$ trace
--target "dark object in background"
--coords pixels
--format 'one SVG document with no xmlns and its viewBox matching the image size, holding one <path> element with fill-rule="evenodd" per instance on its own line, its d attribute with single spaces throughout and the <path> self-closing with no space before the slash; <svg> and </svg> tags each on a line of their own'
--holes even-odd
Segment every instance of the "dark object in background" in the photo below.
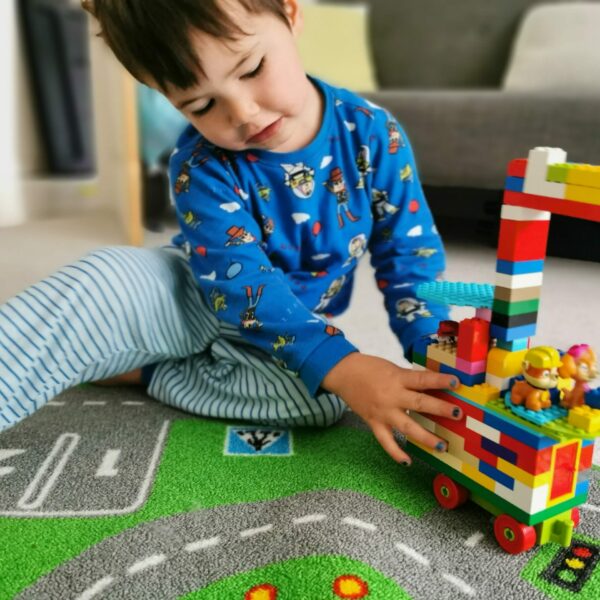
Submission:
<svg viewBox="0 0 600 600">
<path fill-rule="evenodd" d="M 174 208 L 170 203 L 168 169 L 170 155 L 170 151 L 160 156 L 157 166 L 150 170 L 146 163 L 142 161 L 142 185 L 143 207 L 143 226 L 150 231 L 158 232 L 162 232 L 167 225 L 176 226 L 177 222 L 175 215 Z"/>
<path fill-rule="evenodd" d="M 19 0 L 20 14 L 32 82 L 33 95 L 47 159 L 49 174 L 62 174 L 83 175 L 94 174 L 96 169 L 94 152 L 90 62 L 87 18 L 83 10 L 67 0 Z"/>
</svg>

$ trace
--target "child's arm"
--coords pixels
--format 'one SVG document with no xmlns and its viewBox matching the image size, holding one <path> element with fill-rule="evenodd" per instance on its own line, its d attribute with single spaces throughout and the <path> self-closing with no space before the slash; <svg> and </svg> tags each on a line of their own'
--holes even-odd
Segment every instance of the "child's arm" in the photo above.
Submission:
<svg viewBox="0 0 600 600">
<path fill-rule="evenodd" d="M 393 430 L 398 431 L 426 445 L 441 451 L 446 451 L 446 443 L 410 418 L 406 411 L 412 410 L 453 419 L 461 419 L 461 411 L 457 406 L 424 393 L 424 390 L 449 388 L 458 383 L 454 376 L 428 371 L 413 371 L 401 368 L 385 359 L 356 352 L 347 356 L 331 369 L 321 384 L 323 388 L 340 396 L 358 415 L 364 419 L 385 451 L 398 462 L 410 465 L 410 459 L 394 439 Z"/>
</svg>

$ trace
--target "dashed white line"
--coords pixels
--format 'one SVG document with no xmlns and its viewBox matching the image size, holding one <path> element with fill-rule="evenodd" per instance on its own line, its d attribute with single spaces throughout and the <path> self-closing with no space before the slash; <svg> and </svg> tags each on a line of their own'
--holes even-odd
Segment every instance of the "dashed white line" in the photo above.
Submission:
<svg viewBox="0 0 600 600">
<path fill-rule="evenodd" d="M 133 564 L 132 566 L 128 568 L 128 574 L 132 575 L 136 573 L 147 569 L 162 563 L 167 559 L 166 555 L 162 554 L 156 554 L 143 559 Z"/>
<path fill-rule="evenodd" d="M 463 580 L 455 576 L 448 573 L 443 573 L 442 576 L 443 578 L 454 585 L 462 592 L 467 595 L 471 596 L 475 596 L 475 590 L 470 586 Z"/>
<path fill-rule="evenodd" d="M 183 548 L 188 552 L 193 552 L 220 544 L 220 536 L 214 536 L 216 537 L 208 538 L 189 543 Z"/>
<path fill-rule="evenodd" d="M 139 401 L 124 401 L 120 404 L 130 406 L 141 406 L 145 404 L 145 402 Z"/>
<path fill-rule="evenodd" d="M 304 515 L 306 516 L 296 518 L 292 521 L 295 525 L 322 521 L 326 519 L 326 515 L 322 514 L 313 514 L 309 515 Z"/>
<path fill-rule="evenodd" d="M 396 548 L 417 562 L 423 565 L 428 567 L 430 564 L 430 560 L 416 551 L 412 548 L 402 543 L 399 542 L 395 544 Z"/>
<path fill-rule="evenodd" d="M 586 510 L 588 510 L 598 512 L 600 512 L 600 507 L 595 505 L 589 504 L 583 504 L 579 507 Z"/>
<path fill-rule="evenodd" d="M 256 528 L 247 529 L 240 532 L 240 537 L 244 538 L 260 534 L 269 531 L 273 529 L 273 524 L 269 524 L 264 526 Z"/>
<path fill-rule="evenodd" d="M 84 401 L 83 404 L 83 406 L 104 406 L 108 403 L 105 401 Z"/>
<path fill-rule="evenodd" d="M 108 587 L 114 580 L 112 576 L 107 576 L 97 581 L 94 585 L 93 585 L 78 596 L 77 596 L 76 600 L 89 600 Z"/>
<path fill-rule="evenodd" d="M 46 402 L 48 406 L 63 406 L 67 403 L 66 402 L 53 400 L 53 401 Z"/>
<path fill-rule="evenodd" d="M 375 525 L 352 517 L 346 517 L 342 519 L 342 522 L 355 527 L 370 531 L 374 531 L 378 528 Z"/>
<path fill-rule="evenodd" d="M 473 548 L 474 547 L 484 538 L 484 533 L 480 531 L 477 531 L 468 538 L 464 543 L 465 546 Z"/>
<path fill-rule="evenodd" d="M 95 477 L 115 477 L 118 473 L 118 469 L 115 467 L 118 461 L 121 453 L 121 449 L 111 449 L 106 451 L 101 464 L 95 474 Z"/>
</svg>

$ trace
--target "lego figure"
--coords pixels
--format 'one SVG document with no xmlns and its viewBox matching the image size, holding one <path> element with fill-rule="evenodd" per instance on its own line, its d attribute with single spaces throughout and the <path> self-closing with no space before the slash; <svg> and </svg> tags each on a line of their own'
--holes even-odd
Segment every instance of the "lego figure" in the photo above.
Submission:
<svg viewBox="0 0 600 600">
<path fill-rule="evenodd" d="M 551 406 L 550 389 L 557 387 L 558 383 L 558 368 L 562 366 L 559 353 L 556 349 L 546 346 L 539 346 L 531 349 L 526 353 L 523 363 L 523 379 L 517 379 L 511 388 L 510 397 L 513 404 L 520 405 L 524 403 L 527 409 L 537 411 Z"/>
<path fill-rule="evenodd" d="M 561 398 L 560 403 L 564 408 L 571 409 L 585 404 L 585 393 L 590 390 L 589 382 L 598 376 L 597 360 L 595 352 L 588 344 L 578 344 L 570 347 L 568 351 L 562 357 L 562 365 L 558 371 L 561 377 L 570 378 L 574 380 L 575 384 L 573 388 L 569 390 L 565 390 Z"/>
</svg>

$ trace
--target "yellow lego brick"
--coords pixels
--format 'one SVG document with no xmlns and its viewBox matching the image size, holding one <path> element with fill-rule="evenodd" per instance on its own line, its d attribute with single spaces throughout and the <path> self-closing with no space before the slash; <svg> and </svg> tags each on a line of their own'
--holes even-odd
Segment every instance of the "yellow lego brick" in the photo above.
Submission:
<svg viewBox="0 0 600 600">
<path fill-rule="evenodd" d="M 567 171 L 566 183 L 571 184 L 596 188 L 600 188 L 600 166 L 578 164 L 580 165 L 574 165 Z"/>
<path fill-rule="evenodd" d="M 543 485 L 549 485 L 552 478 L 552 473 L 550 469 L 546 472 L 537 475 L 533 475 L 517 467 L 511 463 L 499 457 L 496 467 L 497 469 L 528 487 L 533 488 Z"/>
<path fill-rule="evenodd" d="M 418 442 L 411 438 L 409 438 L 409 441 L 416 446 L 434 458 L 460 472 L 463 464 L 461 460 L 452 455 L 447 452 L 439 452 L 428 447 Z"/>
<path fill-rule="evenodd" d="M 499 398 L 500 394 L 500 390 L 496 387 L 487 383 L 483 383 L 472 386 L 468 386 L 461 384 L 456 391 L 457 394 L 476 403 L 484 405 L 491 400 L 495 400 Z"/>
<path fill-rule="evenodd" d="M 593 188 L 591 187 L 567 184 L 564 199 L 567 200 L 576 201 L 588 204 L 596 205 L 600 205 L 600 188 Z"/>
<path fill-rule="evenodd" d="M 487 361 L 486 372 L 502 379 L 516 376 L 522 373 L 522 365 L 527 349 L 516 351 L 511 351 L 500 348 L 493 348 L 489 351 Z"/>
<path fill-rule="evenodd" d="M 568 423 L 571 425 L 588 433 L 593 433 L 600 432 L 600 409 L 596 409 L 586 405 L 583 405 L 570 410 L 568 414 Z"/>
<path fill-rule="evenodd" d="M 452 368 L 456 368 L 456 357 L 457 347 L 456 343 L 446 342 L 440 342 L 427 345 L 427 359 L 431 358 L 433 360 Z"/>
<path fill-rule="evenodd" d="M 495 491 L 496 481 L 485 475 L 479 471 L 477 467 L 463 462 L 461 472 L 477 483 L 478 483 L 487 489 L 493 492 Z"/>
</svg>

